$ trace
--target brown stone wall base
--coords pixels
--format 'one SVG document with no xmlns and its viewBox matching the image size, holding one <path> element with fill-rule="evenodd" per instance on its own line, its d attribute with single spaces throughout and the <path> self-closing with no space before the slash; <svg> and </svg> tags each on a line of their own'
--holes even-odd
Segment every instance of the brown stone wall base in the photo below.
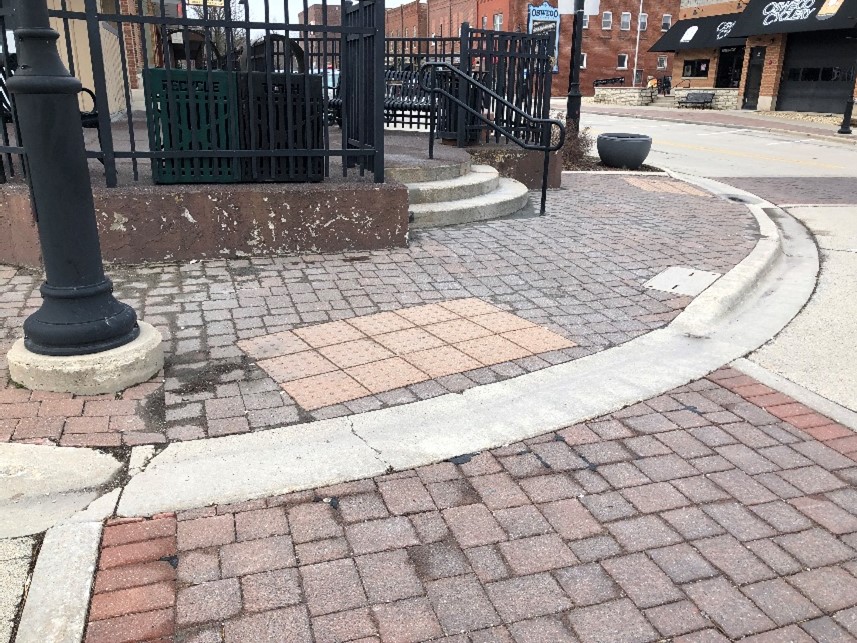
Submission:
<svg viewBox="0 0 857 643">
<path fill-rule="evenodd" d="M 321 184 L 290 184 L 138 186 L 112 189 L 94 188 L 97 221 L 104 259 L 111 262 L 128 263 L 240 257 L 308 252 L 330 252 L 404 247 L 407 242 L 408 195 L 405 187 L 398 184 L 347 184 L 330 182 Z M 37 232 L 30 207 L 29 190 L 24 186 L 0 186 L 0 263 L 39 268 L 41 263 Z"/>
<path fill-rule="evenodd" d="M 544 156 L 542 152 L 527 150 L 504 145 L 502 146 L 482 146 L 468 149 L 474 164 L 482 164 L 489 165 L 497 169 L 501 177 L 516 179 L 532 190 L 541 190 L 542 182 Z M 562 164 L 558 151 L 551 154 L 549 170 L 548 187 L 552 189 L 557 189 L 561 186 Z"/>
</svg>

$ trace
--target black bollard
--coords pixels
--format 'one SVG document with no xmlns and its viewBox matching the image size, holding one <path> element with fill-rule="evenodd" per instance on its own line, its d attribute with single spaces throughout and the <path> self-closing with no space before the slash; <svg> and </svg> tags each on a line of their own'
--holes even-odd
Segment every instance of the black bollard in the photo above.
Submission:
<svg viewBox="0 0 857 643">
<path fill-rule="evenodd" d="M 843 120 L 840 128 L 837 133 L 849 135 L 852 134 L 851 124 L 855 99 L 853 97 L 847 101 Z"/>
<path fill-rule="evenodd" d="M 67 356 L 97 353 L 124 345 L 136 339 L 140 333 L 135 310 L 113 298 L 113 284 L 104 274 L 78 101 L 81 83 L 69 74 L 57 51 L 58 33 L 51 28 L 46 0 L 27 0 L 18 3 L 16 36 L 19 62 L 19 70 L 7 83 L 15 99 L 22 142 L 25 152 L 46 277 L 41 289 L 43 305 L 24 322 L 25 345 L 31 352 L 44 355 Z"/>
</svg>

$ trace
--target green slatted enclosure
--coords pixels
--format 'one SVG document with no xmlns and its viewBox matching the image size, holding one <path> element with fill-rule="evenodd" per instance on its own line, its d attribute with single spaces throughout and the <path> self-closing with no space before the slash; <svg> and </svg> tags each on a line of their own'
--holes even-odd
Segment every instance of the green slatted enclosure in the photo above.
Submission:
<svg viewBox="0 0 857 643">
<path fill-rule="evenodd" d="M 151 152 L 164 151 L 169 152 L 235 150 L 239 149 L 238 119 L 238 96 L 236 74 L 233 72 L 153 68 L 144 70 L 144 83 L 150 148 Z M 152 159 L 153 181 L 159 184 L 194 183 L 230 183 L 240 181 L 240 158 L 225 155 L 210 157 Z"/>
</svg>

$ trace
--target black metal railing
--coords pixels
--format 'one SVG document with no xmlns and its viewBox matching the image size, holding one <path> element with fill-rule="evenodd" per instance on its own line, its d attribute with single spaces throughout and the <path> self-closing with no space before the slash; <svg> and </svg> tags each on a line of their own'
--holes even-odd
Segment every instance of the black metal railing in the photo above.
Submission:
<svg viewBox="0 0 857 643">
<path fill-rule="evenodd" d="M 421 69 L 421 84 L 423 89 L 430 94 L 432 103 L 429 148 L 429 157 L 433 158 L 436 129 L 437 111 L 434 107 L 438 95 L 455 104 L 461 113 L 465 113 L 481 122 L 484 127 L 493 131 L 496 135 L 516 144 L 527 150 L 543 151 L 544 159 L 540 214 L 545 214 L 550 160 L 550 154 L 562 148 L 565 138 L 565 127 L 562 122 L 554 119 L 534 117 L 462 70 L 447 62 L 426 62 Z M 471 97 L 474 91 L 505 110 L 506 118 L 502 121 L 492 119 L 482 109 L 474 108 Z M 441 73 L 447 77 L 441 82 L 437 82 Z M 554 137 L 554 128 L 558 129 L 558 135 Z"/>
<path fill-rule="evenodd" d="M 341 5 L 323 0 L 258 0 L 248 3 L 237 0 L 131 0 L 128 4 L 84 0 L 82 10 L 65 0 L 58 0 L 50 14 L 53 27 L 61 33 L 60 49 L 70 71 L 95 92 L 100 134 L 86 137 L 88 157 L 101 160 L 107 187 L 146 179 L 142 164 L 151 163 L 154 182 L 233 182 L 321 180 L 340 170 L 343 176 L 371 172 L 376 183 L 384 181 L 383 112 L 378 108 L 384 97 L 384 0 L 359 0 Z M 14 172 L 15 159 L 22 169 L 22 142 L 11 124 L 3 123 L 0 156 Z M 334 92 L 339 96 L 340 127 L 326 118 Z M 5 38 L 5 27 L 0 23 L 0 39 Z"/>
</svg>

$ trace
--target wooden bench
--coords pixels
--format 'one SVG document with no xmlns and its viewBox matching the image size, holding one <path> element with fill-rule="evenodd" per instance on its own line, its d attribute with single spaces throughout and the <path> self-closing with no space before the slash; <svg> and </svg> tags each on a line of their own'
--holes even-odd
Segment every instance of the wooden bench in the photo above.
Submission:
<svg viewBox="0 0 857 643">
<path fill-rule="evenodd" d="M 715 94 L 711 92 L 690 92 L 683 98 L 677 101 L 677 105 L 680 107 L 691 107 L 703 109 L 713 107 L 713 102 L 715 98 Z"/>
</svg>

